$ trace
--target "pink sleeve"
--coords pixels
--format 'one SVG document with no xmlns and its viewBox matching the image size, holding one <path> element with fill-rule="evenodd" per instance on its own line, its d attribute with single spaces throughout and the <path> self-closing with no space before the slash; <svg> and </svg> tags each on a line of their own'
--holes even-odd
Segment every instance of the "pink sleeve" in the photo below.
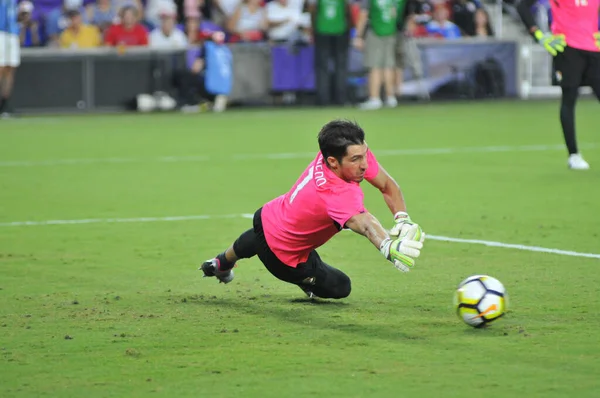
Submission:
<svg viewBox="0 0 600 398">
<path fill-rule="evenodd" d="M 321 196 L 325 202 L 328 216 L 334 221 L 342 227 L 344 227 L 347 221 L 352 217 L 366 211 L 363 202 L 364 196 L 362 190 L 357 186 L 350 186 L 342 191 L 327 191 L 322 193 Z"/>
<path fill-rule="evenodd" d="M 373 153 L 372 153 L 370 149 L 368 149 L 367 154 L 367 159 L 368 167 L 365 173 L 365 179 L 368 181 L 373 180 L 377 175 L 379 171 L 379 165 L 377 160 Z"/>
</svg>

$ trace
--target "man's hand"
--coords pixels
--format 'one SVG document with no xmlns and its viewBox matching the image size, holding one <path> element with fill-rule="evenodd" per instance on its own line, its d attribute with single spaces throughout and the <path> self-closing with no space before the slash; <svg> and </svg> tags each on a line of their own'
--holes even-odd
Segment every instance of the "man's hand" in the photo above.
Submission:
<svg viewBox="0 0 600 398">
<path fill-rule="evenodd" d="M 403 238 L 408 232 L 412 225 L 416 225 L 418 226 L 420 235 L 423 234 L 421 227 L 416 224 L 412 221 L 409 215 L 405 212 L 399 212 L 394 215 L 395 224 L 389 232 L 390 237 L 395 238 Z"/>
<path fill-rule="evenodd" d="M 358 50 L 361 51 L 364 49 L 364 41 L 361 36 L 360 38 L 359 36 L 353 38 L 352 43 L 353 47 Z"/>
<path fill-rule="evenodd" d="M 541 44 L 551 55 L 556 56 L 559 52 L 563 52 L 566 46 L 565 36 L 561 34 L 557 35 L 550 33 L 545 33 L 538 29 L 534 34 L 534 35 L 539 44 Z"/>
<path fill-rule="evenodd" d="M 191 72 L 195 74 L 199 74 L 203 68 L 204 66 L 204 62 L 202 59 L 198 58 L 193 62 L 193 63 L 191 67 Z"/>
<path fill-rule="evenodd" d="M 418 225 L 415 224 L 410 226 L 404 238 L 393 240 L 389 238 L 383 241 L 380 250 L 383 255 L 401 272 L 408 272 L 414 267 L 416 258 L 420 256 L 420 250 L 422 249 L 425 236 Z"/>
<path fill-rule="evenodd" d="M 596 32 L 594 35 L 595 43 L 598 49 L 600 49 L 600 32 Z"/>
</svg>

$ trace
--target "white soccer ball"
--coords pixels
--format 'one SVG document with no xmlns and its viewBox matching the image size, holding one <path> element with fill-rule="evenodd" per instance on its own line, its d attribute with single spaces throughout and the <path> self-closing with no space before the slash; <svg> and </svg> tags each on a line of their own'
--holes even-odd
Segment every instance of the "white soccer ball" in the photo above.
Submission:
<svg viewBox="0 0 600 398">
<path fill-rule="evenodd" d="M 474 327 L 482 327 L 500 318 L 506 313 L 508 302 L 508 296 L 506 290 L 500 281 L 492 277 L 485 275 L 475 275 L 467 278 L 460 283 L 455 293 L 454 304 L 457 315 L 467 324 Z"/>
</svg>

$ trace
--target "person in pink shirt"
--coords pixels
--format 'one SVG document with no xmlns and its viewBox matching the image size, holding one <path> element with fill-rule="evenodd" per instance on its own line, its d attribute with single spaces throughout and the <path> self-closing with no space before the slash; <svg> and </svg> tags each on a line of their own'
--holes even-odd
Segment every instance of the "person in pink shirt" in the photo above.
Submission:
<svg viewBox="0 0 600 398">
<path fill-rule="evenodd" d="M 575 108 L 579 86 L 591 86 L 596 96 L 600 101 L 600 33 L 598 33 L 600 0 L 550 0 L 552 19 L 551 33 L 545 33 L 537 26 L 531 10 L 533 6 L 538 0 L 523 0 L 518 4 L 517 9 L 521 18 L 529 31 L 539 43 L 543 45 L 554 57 L 554 63 L 555 81 L 560 84 L 562 91 L 560 118 L 566 145 L 569 153 L 568 164 L 569 168 L 577 170 L 586 170 L 590 167 L 578 151 L 575 129 Z"/>
<path fill-rule="evenodd" d="M 407 272 L 413 267 L 422 247 L 425 236 L 419 225 L 414 223 L 408 215 L 402 193 L 398 185 L 379 163 L 366 144 L 364 130 L 355 123 L 343 120 L 334 120 L 325 125 L 319 133 L 318 140 L 320 151 L 287 193 L 270 201 L 255 212 L 253 219 L 253 227 L 242 234 L 226 251 L 203 263 L 200 268 L 206 277 L 216 277 L 220 282 L 229 283 L 234 279 L 233 268 L 238 260 L 258 256 L 267 269 L 280 280 L 297 285 L 310 297 L 341 299 L 348 296 L 351 290 L 351 279 L 341 271 L 323 262 L 316 250 L 343 229 L 349 229 L 365 237 L 400 271 Z M 385 201 L 394 216 L 395 224 L 389 232 L 385 230 L 377 219 L 367 211 L 363 203 L 364 195 L 359 186 L 364 179 L 381 191 Z"/>
</svg>

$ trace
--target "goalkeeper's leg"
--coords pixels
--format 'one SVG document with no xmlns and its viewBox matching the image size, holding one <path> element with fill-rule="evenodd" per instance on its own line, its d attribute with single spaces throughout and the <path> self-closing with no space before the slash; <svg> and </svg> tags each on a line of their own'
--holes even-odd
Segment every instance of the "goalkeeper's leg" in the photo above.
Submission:
<svg viewBox="0 0 600 398">
<path fill-rule="evenodd" d="M 324 263 L 316 251 L 312 251 L 306 263 L 301 265 L 307 266 L 307 274 L 311 276 L 304 279 L 298 284 L 303 291 L 310 297 L 341 299 L 349 296 L 351 292 L 351 280 L 347 275 L 340 270 Z"/>
<path fill-rule="evenodd" d="M 560 113 L 560 119 L 562 127 L 564 139 L 570 156 L 578 153 L 575 129 L 575 108 L 578 95 L 578 87 L 564 86 L 562 88 L 562 95 Z"/>
<path fill-rule="evenodd" d="M 242 233 L 238 239 L 225 251 L 221 253 L 214 258 L 206 261 L 202 264 L 201 269 L 206 277 L 210 277 L 215 276 L 221 282 L 228 283 L 233 280 L 234 275 L 232 270 L 236 263 L 239 259 L 250 258 L 257 254 L 256 249 L 257 236 L 253 228 Z"/>
</svg>

